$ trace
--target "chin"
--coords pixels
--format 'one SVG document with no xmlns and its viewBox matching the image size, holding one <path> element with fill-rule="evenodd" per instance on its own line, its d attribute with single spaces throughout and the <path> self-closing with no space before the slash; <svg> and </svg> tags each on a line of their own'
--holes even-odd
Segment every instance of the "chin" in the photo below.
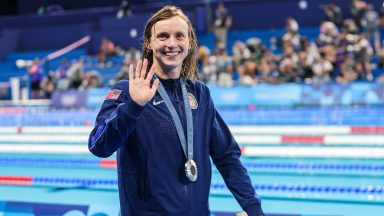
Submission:
<svg viewBox="0 0 384 216">
<path fill-rule="evenodd" d="M 176 65 L 164 64 L 163 68 L 167 70 L 168 71 L 172 71 L 178 68 L 178 65 Z"/>
<path fill-rule="evenodd" d="M 182 64 L 182 61 L 178 60 L 165 60 L 161 63 L 165 66 L 168 67 L 172 67 L 174 68 Z"/>
<path fill-rule="evenodd" d="M 168 71 L 172 71 L 178 68 L 179 66 L 181 69 L 181 64 L 183 63 L 166 62 L 162 62 L 160 65 L 159 63 L 160 67 L 161 67 L 166 70 Z"/>
</svg>

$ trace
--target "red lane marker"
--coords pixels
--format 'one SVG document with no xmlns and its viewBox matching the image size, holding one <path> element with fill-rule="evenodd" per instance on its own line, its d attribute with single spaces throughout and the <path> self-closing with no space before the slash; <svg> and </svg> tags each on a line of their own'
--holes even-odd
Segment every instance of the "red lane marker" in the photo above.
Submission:
<svg viewBox="0 0 384 216">
<path fill-rule="evenodd" d="M 90 120 L 85 120 L 83 124 L 85 126 L 92 126 L 92 121 Z"/>
<path fill-rule="evenodd" d="M 100 162 L 100 166 L 104 168 L 115 168 L 117 167 L 117 163 L 116 160 L 101 160 Z"/>
<path fill-rule="evenodd" d="M 281 138 L 281 142 L 284 143 L 319 143 L 323 144 L 324 142 L 324 136 L 282 136 Z"/>
<path fill-rule="evenodd" d="M 360 133 L 377 134 L 384 133 L 384 126 L 354 126 L 350 128 L 350 133 Z"/>
<path fill-rule="evenodd" d="M 258 108 L 254 105 L 250 105 L 246 108 L 248 108 L 248 110 L 255 110 Z"/>
<path fill-rule="evenodd" d="M 28 186 L 32 185 L 33 178 L 32 177 L 22 176 L 0 176 L 0 184 L 4 184 L 19 185 L 24 185 Z"/>
<path fill-rule="evenodd" d="M 244 153 L 245 149 L 245 147 L 240 147 L 241 154 L 242 153 Z"/>
<path fill-rule="evenodd" d="M 6 113 L 25 113 L 26 111 L 26 109 L 21 107 L 14 107 L 16 108 L 10 107 L 2 107 L 4 108 L 0 108 L 0 112 L 1 114 Z"/>
</svg>

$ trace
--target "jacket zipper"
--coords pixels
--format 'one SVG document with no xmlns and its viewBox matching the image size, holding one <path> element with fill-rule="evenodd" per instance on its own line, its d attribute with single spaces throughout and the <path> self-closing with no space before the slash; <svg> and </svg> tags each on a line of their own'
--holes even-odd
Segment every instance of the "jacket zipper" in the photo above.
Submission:
<svg viewBox="0 0 384 216">
<path fill-rule="evenodd" d="M 178 108 L 180 121 L 182 122 L 183 128 L 183 130 L 186 137 L 185 131 L 186 132 L 186 123 L 186 118 L 184 108 L 185 110 L 183 98 L 180 98 L 179 96 L 180 94 L 178 90 L 182 91 L 181 90 L 181 85 L 178 89 L 174 88 L 173 95 L 173 96 Z M 185 216 L 187 216 L 190 214 L 189 209 L 190 211 L 189 200 L 189 195 L 187 182 L 184 186 L 186 197 L 186 202 L 185 206 L 186 206 Z"/>
<path fill-rule="evenodd" d="M 185 215 L 189 215 L 189 197 L 188 194 L 189 196 L 188 190 L 188 186 L 186 185 L 184 185 L 186 196 L 186 208 Z"/>
</svg>

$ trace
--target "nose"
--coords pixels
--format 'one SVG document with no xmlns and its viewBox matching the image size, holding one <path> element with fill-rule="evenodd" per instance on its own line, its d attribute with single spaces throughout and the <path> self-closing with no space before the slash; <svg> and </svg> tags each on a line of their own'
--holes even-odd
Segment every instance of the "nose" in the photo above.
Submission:
<svg viewBox="0 0 384 216">
<path fill-rule="evenodd" d="M 176 45 L 176 38 L 173 36 L 172 35 L 169 39 L 168 44 L 169 47 L 175 47 Z"/>
</svg>

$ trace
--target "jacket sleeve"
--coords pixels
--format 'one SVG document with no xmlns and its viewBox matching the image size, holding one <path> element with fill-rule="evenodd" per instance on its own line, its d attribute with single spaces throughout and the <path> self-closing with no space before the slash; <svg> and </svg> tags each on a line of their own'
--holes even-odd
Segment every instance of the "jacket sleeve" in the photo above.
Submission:
<svg viewBox="0 0 384 216">
<path fill-rule="evenodd" d="M 238 145 L 224 121 L 217 111 L 214 107 L 212 100 L 211 101 L 211 106 L 213 111 L 212 124 L 210 140 L 210 154 L 213 162 L 221 174 L 228 188 L 234 196 L 244 211 L 246 211 L 249 216 L 263 216 L 264 214 L 261 207 L 261 201 L 257 196 L 246 169 L 243 166 L 240 160 L 241 152 Z"/>
<path fill-rule="evenodd" d="M 122 81 L 118 83 L 109 91 L 97 116 L 95 126 L 89 137 L 88 146 L 90 152 L 99 157 L 109 157 L 126 141 L 131 133 L 134 129 L 137 121 L 143 109 L 143 107 L 134 102 L 129 96 L 128 85 L 128 81 Z"/>
</svg>

